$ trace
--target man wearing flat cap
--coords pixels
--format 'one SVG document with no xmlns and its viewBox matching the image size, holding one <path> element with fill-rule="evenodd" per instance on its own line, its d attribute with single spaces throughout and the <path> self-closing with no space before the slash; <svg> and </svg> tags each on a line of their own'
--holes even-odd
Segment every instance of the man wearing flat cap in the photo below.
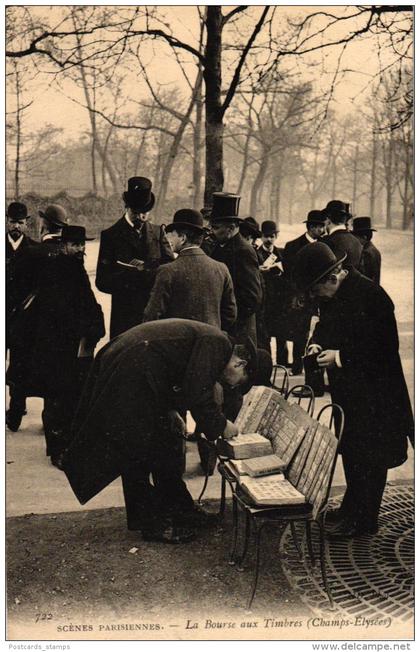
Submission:
<svg viewBox="0 0 420 652">
<path fill-rule="evenodd" d="M 10 202 L 6 212 L 6 228 L 7 232 L 6 239 L 6 346 L 9 350 L 10 356 L 9 364 L 15 369 L 15 382 L 9 387 L 10 397 L 9 409 L 6 414 L 6 422 L 9 429 L 15 432 L 19 429 L 22 418 L 26 411 L 26 398 L 22 386 L 23 379 L 19 370 L 24 363 L 27 352 L 25 342 L 20 338 L 11 338 L 10 328 L 12 329 L 13 316 L 21 301 L 26 297 L 30 290 L 27 279 L 21 278 L 17 271 L 22 260 L 27 254 L 28 250 L 37 245 L 36 241 L 32 240 L 27 234 L 29 216 L 26 205 L 20 202 Z"/>
<path fill-rule="evenodd" d="M 315 314 L 315 305 L 299 292 L 293 283 L 293 269 L 297 254 L 304 246 L 318 241 L 325 233 L 326 214 L 319 210 L 310 210 L 305 221 L 307 231 L 297 238 L 286 243 L 283 253 L 284 280 L 287 285 L 287 299 L 285 299 L 284 326 L 286 330 L 286 339 L 290 339 L 293 343 L 293 359 L 291 371 L 292 375 L 297 375 L 303 372 L 303 358 L 309 334 L 312 315 Z"/>
<path fill-rule="evenodd" d="M 257 255 L 254 249 L 240 233 L 239 226 L 243 221 L 238 215 L 240 196 L 229 193 L 218 192 L 213 194 L 213 205 L 210 217 L 212 232 L 217 243 L 210 254 L 212 258 L 226 265 L 232 277 L 238 313 L 236 322 L 230 333 L 239 339 L 245 340 L 249 335 L 256 344 L 256 314 L 262 302 L 263 297 Z"/>
<path fill-rule="evenodd" d="M 141 324 L 113 339 L 98 352 L 88 378 L 73 425 L 74 437 L 64 457 L 64 470 L 79 501 L 84 504 L 122 474 L 128 529 L 141 531 L 144 539 L 169 543 L 186 543 L 195 537 L 195 526 L 204 525 L 201 512 L 196 513 L 193 500 L 180 474 L 183 461 L 178 441 L 185 427 L 178 411 L 189 410 L 202 432 L 212 441 L 220 437 L 230 439 L 238 434 L 237 427 L 225 417 L 214 395 L 215 382 L 230 386 L 266 384 L 271 374 L 271 359 L 265 352 L 257 351 L 249 341 L 246 347 L 237 347 L 229 337 L 217 328 L 197 321 L 172 318 Z M 149 482 L 152 473 L 153 485 Z"/>
<path fill-rule="evenodd" d="M 111 338 L 142 322 L 144 309 L 147 304 L 154 281 L 157 268 L 163 263 L 173 260 L 173 254 L 163 228 L 150 223 L 148 215 L 155 202 L 151 181 L 144 177 L 133 177 L 128 180 L 128 189 L 123 194 L 125 213 L 115 224 L 101 233 L 101 240 L 96 273 L 96 285 L 99 290 L 112 295 L 110 334 Z"/>
<path fill-rule="evenodd" d="M 402 465 L 407 458 L 407 436 L 412 441 L 414 429 L 412 412 L 399 354 L 399 343 L 393 303 L 385 291 L 354 269 L 347 270 L 343 266 L 347 254 L 338 258 L 325 243 L 319 242 L 305 246 L 297 255 L 294 270 L 295 281 L 299 289 L 320 301 L 320 320 L 315 329 L 308 353 L 317 355 L 316 360 L 320 368 L 327 370 L 332 400 L 343 408 L 345 421 L 340 447 L 347 486 L 340 508 L 327 514 L 327 521 L 337 525 L 329 534 L 331 539 L 342 539 L 375 534 L 379 528 L 378 517 L 387 476 L 387 469 Z"/>
<path fill-rule="evenodd" d="M 358 217 L 353 219 L 353 228 L 352 233 L 358 238 L 361 243 L 363 248 L 360 267 L 360 271 L 378 285 L 380 284 L 381 260 L 381 255 L 379 251 L 375 246 L 372 241 L 373 232 L 376 232 L 376 229 L 372 228 L 370 217 Z"/>
<path fill-rule="evenodd" d="M 362 246 L 358 239 L 347 229 L 347 224 L 352 216 L 350 212 L 350 204 L 338 200 L 331 200 L 327 205 L 323 211 L 327 217 L 326 224 L 327 233 L 322 240 L 330 247 L 337 257 L 341 257 L 346 253 L 346 259 L 344 264 L 347 269 L 351 268 L 360 269 L 362 250 Z"/>
<path fill-rule="evenodd" d="M 54 465 L 60 466 L 60 456 L 69 439 L 71 423 L 80 394 L 84 377 L 92 360 L 95 346 L 105 334 L 103 313 L 92 291 L 84 265 L 84 255 L 86 238 L 85 227 L 65 225 L 62 229 L 59 254 L 48 259 L 40 275 L 33 301 L 27 311 L 34 311 L 32 338 L 33 344 L 27 367 L 25 382 L 27 395 L 44 397 L 43 421 L 46 439 L 46 452 Z"/>
<path fill-rule="evenodd" d="M 175 260 L 159 268 L 150 298 L 144 312 L 144 321 L 153 321 L 159 319 L 174 317 L 197 320 L 212 325 L 227 331 L 231 329 L 236 320 L 237 312 L 232 280 L 226 265 L 209 258 L 200 247 L 204 236 L 204 227 L 202 213 L 186 208 L 176 211 L 173 222 L 166 227 L 167 237 L 174 252 L 179 255 Z"/>
</svg>

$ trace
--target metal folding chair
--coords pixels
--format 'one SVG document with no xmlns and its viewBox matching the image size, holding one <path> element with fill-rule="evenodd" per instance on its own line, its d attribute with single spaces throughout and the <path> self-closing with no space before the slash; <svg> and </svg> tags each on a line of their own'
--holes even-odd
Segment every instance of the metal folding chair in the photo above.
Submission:
<svg viewBox="0 0 420 652">
<path fill-rule="evenodd" d="M 308 401 L 306 408 L 305 408 L 309 415 L 313 417 L 315 406 L 315 398 L 314 393 L 312 388 L 308 385 L 300 384 L 302 385 L 296 385 L 289 389 L 285 396 L 286 400 L 296 398 L 296 402 L 300 405 L 302 405 L 302 401 Z"/>
<path fill-rule="evenodd" d="M 289 388 L 289 375 L 288 370 L 284 365 L 274 364 L 273 367 L 272 377 L 271 380 L 273 388 L 278 391 L 283 395 L 287 395 Z M 280 377 L 281 374 L 281 382 L 278 381 L 278 376 Z"/>
<path fill-rule="evenodd" d="M 325 562 L 325 515 L 327 510 L 329 495 L 337 457 L 337 451 L 344 425 L 344 414 L 342 408 L 335 404 L 329 404 L 321 409 L 318 415 L 319 420 L 330 408 L 331 412 L 328 428 L 321 423 L 306 435 L 289 467 L 288 476 L 294 486 L 305 495 L 306 500 L 305 504 L 260 507 L 254 504 L 241 489 L 240 484 L 233 486 L 233 509 L 234 529 L 229 561 L 230 565 L 237 565 L 237 570 L 243 570 L 243 565 L 248 551 L 251 529 L 255 531 L 255 543 L 256 559 L 253 583 L 247 609 L 250 609 L 256 592 L 259 577 L 261 540 L 263 530 L 268 526 L 291 526 L 293 539 L 300 555 L 301 554 L 294 525 L 298 522 L 305 522 L 306 536 L 311 565 L 315 566 L 315 557 L 312 544 L 311 528 L 313 521 L 318 525 L 320 536 L 320 563 L 323 583 L 332 608 L 333 600 L 328 581 Z M 237 555 L 239 508 L 245 513 L 245 526 L 244 541 L 241 554 Z M 335 433 L 330 429 L 335 423 Z M 310 474 L 311 467 L 316 473 Z"/>
</svg>

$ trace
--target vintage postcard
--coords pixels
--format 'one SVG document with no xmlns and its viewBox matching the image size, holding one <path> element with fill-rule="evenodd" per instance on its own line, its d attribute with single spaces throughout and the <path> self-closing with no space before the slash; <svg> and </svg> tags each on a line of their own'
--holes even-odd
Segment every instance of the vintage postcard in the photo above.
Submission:
<svg viewBox="0 0 420 652">
<path fill-rule="evenodd" d="M 414 637 L 414 465 L 413 454 L 414 326 L 413 7 L 405 5 L 50 5 L 10 2 L 5 10 L 6 417 L 5 442 L 6 504 L 7 642 L 227 640 L 290 641 L 400 641 L 401 649 Z"/>
</svg>

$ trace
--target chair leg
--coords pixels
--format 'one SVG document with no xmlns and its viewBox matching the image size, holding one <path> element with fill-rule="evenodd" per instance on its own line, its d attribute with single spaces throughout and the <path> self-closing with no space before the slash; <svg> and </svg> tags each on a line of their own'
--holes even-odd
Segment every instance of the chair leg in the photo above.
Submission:
<svg viewBox="0 0 420 652">
<path fill-rule="evenodd" d="M 297 535 L 295 525 L 295 523 L 291 521 L 290 524 L 292 535 L 293 541 L 299 556 L 299 559 L 302 559 L 302 551 Z"/>
<path fill-rule="evenodd" d="M 238 536 L 239 521 L 238 516 L 238 508 L 237 501 L 235 496 L 232 497 L 233 503 L 232 505 L 233 509 L 233 537 L 230 554 L 229 561 L 229 565 L 235 565 L 236 561 L 236 551 Z"/>
<path fill-rule="evenodd" d="M 200 494 L 197 501 L 199 505 L 200 503 L 201 505 L 201 501 L 204 494 L 208 485 L 209 473 L 208 469 L 207 468 L 206 473 L 204 483 Z"/>
<path fill-rule="evenodd" d="M 248 602 L 247 609 L 250 610 L 255 595 L 258 582 L 260 565 L 260 556 L 261 540 L 261 536 L 264 525 L 264 523 L 260 524 L 257 524 L 256 537 L 256 553 L 255 572 L 253 585 L 250 597 Z"/>
<path fill-rule="evenodd" d="M 243 564 L 245 560 L 249 545 L 250 533 L 250 523 L 251 519 L 249 514 L 246 510 L 245 515 L 245 531 L 244 542 L 241 556 L 238 561 L 237 570 L 241 572 L 244 570 Z"/>
<path fill-rule="evenodd" d="M 310 557 L 311 564 L 312 568 L 314 566 L 316 562 L 313 548 L 312 535 L 311 525 L 311 521 L 306 521 L 306 532 L 307 544 Z"/>
<path fill-rule="evenodd" d="M 328 596 L 331 608 L 335 607 L 328 581 L 326 569 L 325 558 L 325 529 L 324 516 L 323 514 L 318 522 L 320 533 L 320 560 L 322 577 L 325 589 Z"/>
<path fill-rule="evenodd" d="M 219 515 L 224 517 L 226 505 L 226 480 L 222 475 L 221 477 L 221 498 L 220 500 Z"/>
</svg>

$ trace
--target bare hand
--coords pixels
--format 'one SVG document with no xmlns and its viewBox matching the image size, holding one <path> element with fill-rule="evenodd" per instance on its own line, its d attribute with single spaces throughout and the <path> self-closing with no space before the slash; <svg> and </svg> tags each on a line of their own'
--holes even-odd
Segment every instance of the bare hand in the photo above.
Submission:
<svg viewBox="0 0 420 652">
<path fill-rule="evenodd" d="M 175 434 L 175 435 L 180 437 L 184 437 L 186 433 L 186 425 L 184 421 L 180 415 L 176 410 L 170 410 L 168 413 L 168 417 L 169 425 L 171 433 Z"/>
<path fill-rule="evenodd" d="M 320 345 L 316 344 L 311 344 L 308 348 L 306 354 L 307 356 L 312 355 L 316 353 L 321 353 L 322 349 L 322 348 Z"/>
<path fill-rule="evenodd" d="M 130 261 L 130 265 L 133 265 L 139 271 L 144 271 L 144 267 L 145 265 L 144 261 L 135 258 Z"/>
<path fill-rule="evenodd" d="M 335 366 L 336 358 L 336 350 L 326 350 L 319 354 L 317 358 L 318 365 L 322 368 L 331 368 Z"/>
<path fill-rule="evenodd" d="M 227 420 L 226 426 L 224 431 L 222 435 L 223 439 L 228 440 L 232 439 L 238 435 L 239 433 L 238 427 L 233 423 L 231 421 Z"/>
</svg>

